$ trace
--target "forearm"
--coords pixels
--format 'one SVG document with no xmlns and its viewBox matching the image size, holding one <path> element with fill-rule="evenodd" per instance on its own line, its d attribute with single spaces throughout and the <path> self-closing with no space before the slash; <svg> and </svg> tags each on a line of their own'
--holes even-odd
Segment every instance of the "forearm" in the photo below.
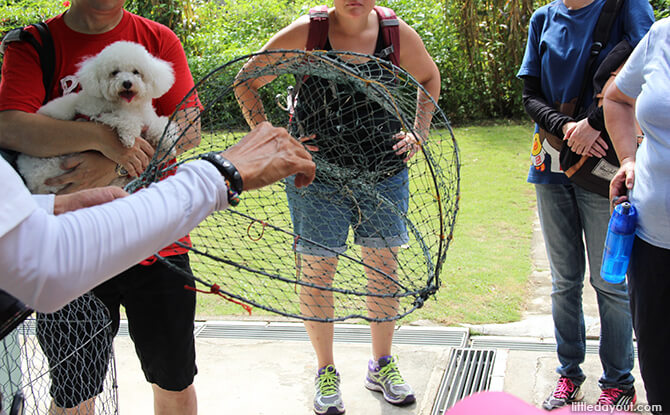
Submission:
<svg viewBox="0 0 670 415">
<path fill-rule="evenodd" d="M 234 90 L 237 101 L 242 111 L 244 117 L 248 125 L 252 129 L 262 122 L 267 120 L 265 113 L 263 104 L 258 93 L 258 87 L 253 85 L 252 81 L 247 81 L 239 84 Z"/>
<path fill-rule="evenodd" d="M 428 96 L 424 90 L 419 89 L 417 93 L 417 109 L 414 127 L 424 140 L 428 135 L 429 131 L 435 109 L 435 103 L 439 101 L 440 87 L 440 77 L 438 71 L 437 78 L 433 77 L 428 81 L 423 83 L 423 86 L 430 96 Z"/>
<path fill-rule="evenodd" d="M 604 114 L 602 106 L 594 106 L 594 107 L 587 116 L 587 120 L 590 126 L 597 131 L 601 131 L 605 130 Z"/>
<path fill-rule="evenodd" d="M 620 102 L 605 98 L 604 105 L 604 118 L 608 133 L 613 144 L 618 158 L 620 162 L 626 159 L 635 160 L 635 155 L 637 148 L 637 143 L 635 131 L 635 123 L 634 110 L 633 106 L 623 102 Z"/>
<path fill-rule="evenodd" d="M 114 140 L 118 141 L 114 132 L 109 128 L 96 123 L 57 120 L 40 114 L 28 113 L 21 111 L 2 111 L 0 115 L 0 147 L 39 157 L 48 157 L 90 150 L 103 151 L 107 143 Z"/>
<path fill-rule="evenodd" d="M 543 129 L 559 138 L 563 138 L 564 134 L 563 128 L 565 124 L 573 120 L 570 116 L 563 114 L 548 104 L 541 91 L 540 82 L 539 78 L 528 76 L 524 77 L 523 100 L 524 107 L 529 116 Z"/>
<path fill-rule="evenodd" d="M 27 219 L 0 239 L 0 277 L 4 289 L 30 306 L 43 311 L 52 311 L 111 277 L 133 265 L 186 234 L 213 211 L 227 208 L 227 189 L 218 171 L 207 162 L 201 161 L 182 166 L 176 175 L 135 194 L 106 204 L 57 216 L 49 215 L 39 208 Z"/>
<path fill-rule="evenodd" d="M 179 143 L 176 147 L 177 154 L 181 154 L 198 146 L 201 141 L 201 124 L 200 109 L 193 107 L 186 110 L 181 110 L 176 113 L 174 119 L 178 126 L 180 134 L 184 134 L 179 139 Z"/>
</svg>

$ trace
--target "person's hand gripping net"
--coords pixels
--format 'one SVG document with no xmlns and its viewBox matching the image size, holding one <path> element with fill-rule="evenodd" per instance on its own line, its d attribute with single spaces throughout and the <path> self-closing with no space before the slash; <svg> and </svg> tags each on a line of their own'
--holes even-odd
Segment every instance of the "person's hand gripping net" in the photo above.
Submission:
<svg viewBox="0 0 670 415">
<path fill-rule="evenodd" d="M 226 158 L 236 167 L 243 181 L 243 191 L 260 188 L 292 175 L 295 175 L 295 183 L 298 188 L 309 185 L 314 180 L 316 167 L 308 150 L 317 151 L 316 147 L 304 144 L 310 137 L 296 140 L 284 128 L 274 127 L 269 122 L 262 122 L 241 139 L 238 143 L 221 153 Z"/>
<path fill-rule="evenodd" d="M 413 133 L 409 133 L 402 131 L 392 137 L 398 141 L 393 147 L 396 155 L 405 155 L 403 162 L 407 162 L 419 151 L 420 147 L 419 140 Z"/>
</svg>

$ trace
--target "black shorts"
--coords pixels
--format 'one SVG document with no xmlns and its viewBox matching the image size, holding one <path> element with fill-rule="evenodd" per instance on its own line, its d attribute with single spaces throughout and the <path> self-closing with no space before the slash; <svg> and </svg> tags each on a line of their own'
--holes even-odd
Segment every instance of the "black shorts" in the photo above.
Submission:
<svg viewBox="0 0 670 415">
<path fill-rule="evenodd" d="M 48 314 L 36 313 L 36 336 L 49 364 L 51 385 L 50 392 L 56 405 L 62 408 L 71 408 L 103 392 L 103 387 L 112 351 L 113 339 L 111 319 L 105 305 L 90 292 L 74 300 L 56 312 Z"/>
<path fill-rule="evenodd" d="M 131 337 L 147 381 L 167 390 L 180 391 L 191 385 L 197 370 L 195 362 L 194 324 L 196 297 L 194 291 L 184 289 L 185 285 L 194 286 L 193 281 L 159 261 L 149 266 L 137 265 L 95 288 L 92 293 L 106 306 L 111 318 L 109 340 L 118 332 L 120 318 L 119 309 L 122 304 L 125 308 Z M 85 374 L 92 367 L 97 367 L 95 361 L 106 369 L 110 354 L 104 353 L 99 344 L 92 342 L 79 353 L 80 357 L 73 365 L 66 365 L 56 371 L 50 361 L 59 359 L 49 356 L 53 349 L 63 349 L 62 345 L 54 347 L 43 346 L 51 365 L 52 396 L 58 406 L 72 407 L 100 393 L 106 374 L 98 370 Z M 190 272 L 188 254 L 168 257 L 170 263 Z M 78 393 L 72 393 L 73 379 L 78 379 L 74 384 L 81 389 Z M 39 341 L 59 338 L 52 333 Z"/>
</svg>

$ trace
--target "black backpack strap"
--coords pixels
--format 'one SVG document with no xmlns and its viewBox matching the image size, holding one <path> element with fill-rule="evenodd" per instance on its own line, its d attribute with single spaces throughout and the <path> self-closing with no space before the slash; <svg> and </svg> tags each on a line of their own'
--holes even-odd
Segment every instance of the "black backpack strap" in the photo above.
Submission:
<svg viewBox="0 0 670 415">
<path fill-rule="evenodd" d="M 4 54 L 8 44 L 17 41 L 26 42 L 32 46 L 38 54 L 42 71 L 42 75 L 45 92 L 45 96 L 42 105 L 46 104 L 51 98 L 51 94 L 55 69 L 55 49 L 52 36 L 45 22 L 40 22 L 30 25 L 35 27 L 39 34 L 42 43 L 38 42 L 36 38 L 24 27 L 12 29 L 3 37 L 0 46 L 0 54 Z M 16 160 L 18 153 L 14 151 L 0 148 L 0 156 L 10 163 L 14 167 L 16 167 Z"/>
<path fill-rule="evenodd" d="M 32 25 L 32 26 L 36 27 L 40 35 L 42 42 L 42 48 L 37 50 L 39 55 L 42 68 L 43 82 L 45 89 L 45 98 L 42 104 L 46 104 L 50 99 L 53 86 L 53 81 L 55 70 L 55 49 L 52 37 L 47 25 L 43 21 Z"/>
<path fill-rule="evenodd" d="M 580 93 L 575 106 L 573 118 L 576 118 L 580 113 L 588 85 L 591 84 L 593 76 L 595 63 L 600 53 L 607 45 L 611 32 L 612 27 L 617 16 L 623 4 L 624 0 L 607 0 L 604 5 L 595 27 L 593 35 L 593 42 L 590 50 L 590 54 L 585 67 L 585 71 Z"/>
<path fill-rule="evenodd" d="M 24 28 L 17 28 L 10 31 L 4 36 L 0 45 L 0 53 L 4 53 L 8 43 L 18 41 L 27 42 L 35 49 L 38 54 L 42 71 L 43 84 L 45 89 L 45 97 L 42 104 L 46 104 L 50 100 L 55 69 L 55 49 L 52 36 L 45 22 L 30 24 L 38 31 L 41 41 L 41 45 L 32 34 Z"/>
</svg>

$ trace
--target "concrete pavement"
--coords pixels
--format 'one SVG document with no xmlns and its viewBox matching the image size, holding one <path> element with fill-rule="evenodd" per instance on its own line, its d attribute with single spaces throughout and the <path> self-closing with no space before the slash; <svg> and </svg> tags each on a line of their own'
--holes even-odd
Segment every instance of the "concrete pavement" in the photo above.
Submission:
<svg viewBox="0 0 670 415">
<path fill-rule="evenodd" d="M 550 278 L 539 228 L 536 223 L 532 255 L 535 268 L 530 280 L 532 294 L 528 309 L 520 322 L 506 324 L 470 326 L 461 328 L 399 326 L 393 353 L 398 356 L 402 374 L 417 392 L 417 403 L 400 409 L 385 403 L 380 394 L 366 390 L 362 385 L 371 348 L 365 336 L 366 327 L 352 325 L 336 325 L 342 336 L 336 336 L 335 348 L 336 364 L 342 376 L 342 392 L 348 415 L 435 415 L 440 408 L 436 398 L 443 390 L 442 378 L 449 364 L 450 350 L 464 346 L 497 350 L 489 389 L 506 391 L 536 406 L 551 392 L 557 378 L 555 371 L 557 363 L 550 310 Z M 313 381 L 316 364 L 311 346 L 301 324 L 284 320 L 278 322 L 256 321 L 201 322 L 196 337 L 199 373 L 195 382 L 201 415 L 227 414 L 252 415 L 291 415 L 312 413 Z M 152 414 L 151 387 L 144 381 L 130 338 L 121 334 L 115 341 L 120 413 L 124 415 Z M 588 378 L 584 386 L 586 404 L 595 404 L 599 394 L 597 381 L 602 371 L 597 353 L 599 325 L 595 294 L 587 282 L 584 295 L 584 309 L 589 337 L 586 361 L 582 366 Z M 647 403 L 636 362 L 634 373 L 639 404 Z"/>
</svg>

